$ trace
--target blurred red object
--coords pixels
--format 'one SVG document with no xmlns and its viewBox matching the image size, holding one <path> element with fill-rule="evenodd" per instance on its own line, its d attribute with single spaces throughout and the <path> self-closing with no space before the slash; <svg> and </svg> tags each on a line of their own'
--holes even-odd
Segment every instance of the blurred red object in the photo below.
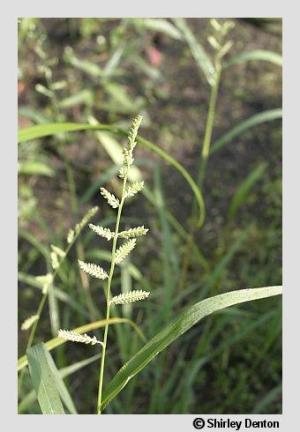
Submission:
<svg viewBox="0 0 300 432">
<path fill-rule="evenodd" d="M 162 55 L 160 51 L 155 47 L 154 46 L 150 46 L 146 48 L 146 52 L 148 57 L 151 64 L 152 65 L 158 67 L 160 66 L 162 59 Z"/>
</svg>

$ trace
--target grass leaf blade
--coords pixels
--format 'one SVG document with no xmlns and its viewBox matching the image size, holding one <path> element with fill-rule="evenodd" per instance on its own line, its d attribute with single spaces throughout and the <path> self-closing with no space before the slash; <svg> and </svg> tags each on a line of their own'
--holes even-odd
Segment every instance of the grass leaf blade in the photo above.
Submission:
<svg viewBox="0 0 300 432">
<path fill-rule="evenodd" d="M 247 130 L 262 123 L 269 121 L 272 121 L 277 119 L 282 118 L 282 109 L 278 109 L 270 110 L 266 111 L 256 114 L 249 118 L 241 122 L 230 130 L 224 135 L 217 140 L 214 144 L 211 149 L 211 154 L 219 150 L 226 144 L 234 139 Z"/>
<path fill-rule="evenodd" d="M 215 72 L 214 67 L 208 55 L 202 46 L 199 41 L 197 41 L 194 35 L 187 24 L 184 18 L 175 18 L 174 21 L 177 27 L 181 32 L 186 41 L 195 60 L 199 68 L 204 74 L 209 84 L 211 85 L 214 73 Z"/>
<path fill-rule="evenodd" d="M 273 63 L 279 66 L 282 66 L 282 56 L 279 54 L 275 52 L 266 50 L 252 50 L 254 51 L 243 52 L 232 57 L 225 63 L 224 68 L 230 67 L 230 66 L 244 63 L 248 61 L 258 60 L 261 61 L 268 61 Z"/>
<path fill-rule="evenodd" d="M 258 165 L 258 166 L 254 168 L 238 188 L 234 194 L 230 202 L 228 212 L 228 216 L 229 220 L 233 220 L 238 210 L 246 201 L 251 190 L 254 186 L 261 178 L 266 170 L 267 164 L 263 162 Z"/>
<path fill-rule="evenodd" d="M 27 356 L 32 383 L 37 395 L 37 398 L 43 414 L 65 414 L 60 398 L 56 379 L 53 373 L 53 369 L 49 364 L 49 357 L 47 357 L 45 348 L 43 344 L 39 344 L 32 347 L 27 350 Z"/>
<path fill-rule="evenodd" d="M 282 293 L 282 287 L 278 286 L 276 287 L 269 287 L 238 290 L 219 295 L 206 299 L 191 306 L 181 313 L 178 317 L 155 336 L 122 367 L 108 384 L 105 390 L 103 400 L 103 408 L 123 389 L 130 380 L 133 377 L 142 370 L 162 351 L 203 318 L 215 312 L 237 304 L 278 295 Z"/>
</svg>

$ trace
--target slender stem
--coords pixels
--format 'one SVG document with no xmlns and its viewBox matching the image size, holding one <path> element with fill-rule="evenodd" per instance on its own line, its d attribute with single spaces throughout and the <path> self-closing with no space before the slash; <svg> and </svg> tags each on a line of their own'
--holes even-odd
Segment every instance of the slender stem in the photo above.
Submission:
<svg viewBox="0 0 300 432">
<path fill-rule="evenodd" d="M 127 180 L 127 173 L 124 178 L 122 190 L 122 195 L 120 204 L 118 210 L 115 228 L 115 234 L 113 239 L 111 263 L 109 275 L 107 284 L 106 299 L 106 322 L 104 332 L 103 344 L 102 349 L 102 354 L 100 362 L 99 381 L 98 395 L 97 414 L 101 414 L 102 410 L 101 406 L 102 404 L 103 387 L 104 375 L 104 370 L 106 353 L 108 334 L 109 325 L 108 321 L 110 317 L 110 306 L 111 288 L 111 284 L 114 272 L 115 264 L 115 256 L 117 244 L 117 240 L 119 231 L 119 226 L 123 207 L 125 199 L 125 191 Z"/>
<path fill-rule="evenodd" d="M 209 156 L 212 134 L 215 117 L 218 92 L 220 81 L 222 68 L 221 64 L 218 60 L 215 66 L 216 70 L 215 75 L 215 81 L 212 87 L 209 104 L 207 120 L 206 123 L 204 139 L 202 148 L 200 164 L 199 169 L 199 183 L 202 185 L 205 175 L 206 168 L 207 162 Z"/>
<path fill-rule="evenodd" d="M 215 66 L 215 80 L 210 93 L 209 105 L 202 148 L 199 166 L 198 183 L 202 187 L 205 178 L 206 168 L 210 150 L 212 134 L 214 125 L 218 93 L 222 69 L 221 61 L 216 57 Z M 192 255 L 190 252 L 192 248 L 195 230 L 196 228 L 194 220 L 195 220 L 196 204 L 194 199 L 193 201 L 192 210 L 191 225 L 187 237 L 185 248 L 181 279 L 180 278 L 179 287 L 180 291 L 184 287 L 190 261 Z"/>
</svg>

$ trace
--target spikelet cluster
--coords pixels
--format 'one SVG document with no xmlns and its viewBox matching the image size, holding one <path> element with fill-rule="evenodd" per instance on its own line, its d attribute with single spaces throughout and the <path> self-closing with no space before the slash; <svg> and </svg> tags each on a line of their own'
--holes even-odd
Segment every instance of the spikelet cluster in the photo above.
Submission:
<svg viewBox="0 0 300 432">
<path fill-rule="evenodd" d="M 142 190 L 144 186 L 144 182 L 142 181 L 140 182 L 136 182 L 129 186 L 127 189 L 125 196 L 126 198 L 130 198 L 134 196 L 134 195 Z"/>
<path fill-rule="evenodd" d="M 69 341 L 82 343 L 87 344 L 95 345 L 96 344 L 101 344 L 103 347 L 103 343 L 96 338 L 95 336 L 91 337 L 86 334 L 80 335 L 82 334 L 75 333 L 74 331 L 64 330 L 60 329 L 58 332 L 58 337 Z"/>
<path fill-rule="evenodd" d="M 113 208 L 118 208 L 120 203 L 118 198 L 114 195 L 108 191 L 103 187 L 100 190 L 101 195 L 106 199 L 109 205 Z"/>
<path fill-rule="evenodd" d="M 78 236 L 84 227 L 96 213 L 98 211 L 98 207 L 96 206 L 89 210 L 88 211 L 83 217 L 81 221 L 77 224 L 76 223 L 75 229 L 70 229 L 67 236 L 67 242 L 68 244 L 72 243 L 75 237 L 75 235 Z"/>
<path fill-rule="evenodd" d="M 118 237 L 127 239 L 132 238 L 140 237 L 141 236 L 146 235 L 149 230 L 150 229 L 146 229 L 144 226 L 141 226 L 137 227 L 131 228 L 125 231 L 121 231 L 118 235 Z"/>
<path fill-rule="evenodd" d="M 134 248 L 136 244 L 136 239 L 131 239 L 118 248 L 115 254 L 115 263 L 118 264 L 122 262 Z"/>
<path fill-rule="evenodd" d="M 110 301 L 111 306 L 112 305 L 121 304 L 126 304 L 135 302 L 143 300 L 147 298 L 150 294 L 151 293 L 146 291 L 140 290 L 135 290 L 130 292 L 121 294 L 112 298 Z"/>
<path fill-rule="evenodd" d="M 115 237 L 115 233 L 109 229 L 100 226 L 96 226 L 92 224 L 89 224 L 89 228 L 93 231 L 98 235 L 102 237 L 107 239 L 109 241 L 113 238 Z"/>
<path fill-rule="evenodd" d="M 120 178 L 124 178 L 128 172 L 129 168 L 130 168 L 134 161 L 133 155 L 133 151 L 136 145 L 136 139 L 138 132 L 138 130 L 142 121 L 142 117 L 143 116 L 139 115 L 133 120 L 128 136 L 128 146 L 123 149 L 123 165 L 120 170 L 119 172 L 119 176 Z"/>
<path fill-rule="evenodd" d="M 25 331 L 26 330 L 30 329 L 34 323 L 35 322 L 38 320 L 39 316 L 40 315 L 33 315 L 26 319 L 25 319 L 21 326 L 21 330 Z"/>
<path fill-rule="evenodd" d="M 217 53 L 217 57 L 221 58 L 225 56 L 231 48 L 233 44 L 232 41 L 225 41 L 225 38 L 228 32 L 234 27 L 234 23 L 231 21 L 226 21 L 221 24 L 215 19 L 210 19 L 210 23 L 214 31 L 214 34 L 208 37 L 208 41 L 212 47 Z"/>
<path fill-rule="evenodd" d="M 136 139 L 138 132 L 138 130 L 141 124 L 142 120 L 142 116 L 141 115 L 137 115 L 132 122 L 131 128 L 130 128 L 128 136 L 128 148 L 131 150 L 133 150 L 136 145 Z"/>
<path fill-rule="evenodd" d="M 98 207 L 96 206 L 91 209 L 84 215 L 82 219 L 75 227 L 75 233 L 77 236 L 86 225 L 94 216 L 98 210 Z"/>
<path fill-rule="evenodd" d="M 95 264 L 90 263 L 86 263 L 80 260 L 78 260 L 79 266 L 81 270 L 94 277 L 103 280 L 107 278 L 108 278 L 108 274 L 105 272 L 103 268 Z"/>
</svg>

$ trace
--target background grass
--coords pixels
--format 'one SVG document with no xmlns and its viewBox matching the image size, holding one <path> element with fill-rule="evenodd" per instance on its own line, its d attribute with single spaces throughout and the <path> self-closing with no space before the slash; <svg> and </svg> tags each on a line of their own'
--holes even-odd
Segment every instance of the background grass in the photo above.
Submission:
<svg viewBox="0 0 300 432">
<path fill-rule="evenodd" d="M 187 230 L 192 208 L 192 192 L 177 171 L 141 146 L 137 148 L 136 162 L 153 197 L 152 201 L 140 195 L 126 207 L 124 225 L 145 224 L 151 231 L 131 259 L 130 268 L 122 267 L 114 281 L 114 290 L 145 289 L 152 291 L 151 301 L 118 310 L 120 316 L 133 319 L 149 339 L 185 306 L 212 295 L 236 289 L 281 284 L 281 120 L 276 118 L 238 134 L 210 157 L 203 189 L 206 207 L 206 219 L 203 228 L 192 238 L 199 254 L 187 250 L 181 235 L 170 219 L 170 213 Z M 125 128 L 137 112 L 142 112 L 144 119 L 141 136 L 154 142 L 182 164 L 192 177 L 196 179 L 208 105 L 209 87 L 178 27 L 170 20 L 152 22 L 139 20 L 97 19 L 21 19 L 19 25 L 19 123 L 21 128 L 37 124 L 57 122 L 99 122 Z M 107 408 L 108 413 L 281 413 L 281 307 L 277 299 L 267 299 L 222 311 L 197 325 L 141 372 Z M 64 247 L 68 230 L 78 222 L 87 209 L 95 205 L 101 207 L 93 222 L 108 226 L 115 216 L 101 200 L 98 190 L 103 184 L 117 192 L 114 140 L 122 144 L 123 138 L 91 131 L 65 134 L 19 144 L 19 323 L 36 311 L 41 295 L 34 277 L 50 270 L 50 244 Z M 105 262 L 108 258 L 107 244 L 85 229 L 58 274 L 53 293 L 42 316 L 35 342 L 46 341 L 55 335 L 58 328 L 73 328 L 104 317 L 103 298 L 99 285 L 79 274 L 76 258 Z M 213 143 L 242 121 L 261 112 L 281 108 L 281 68 L 272 61 L 253 60 L 226 68 L 222 76 L 213 135 Z M 94 413 L 97 390 L 97 349 L 66 343 L 52 352 L 57 367 L 65 372 L 65 381 L 79 413 Z M 256 23 L 236 20 L 230 36 L 234 43 L 230 56 L 253 50 L 281 51 L 281 22 Z M 107 379 L 142 346 L 142 341 L 129 325 L 116 325 L 111 327 Z M 191 19 L 186 22 L 197 40 L 210 53 L 206 38 L 211 30 L 207 19 Z M 18 411 L 26 413 L 40 412 L 26 374 Z M 19 332 L 19 354 L 24 355 L 28 334 Z M 182 272 L 187 253 L 190 259 L 186 271 Z"/>
</svg>

